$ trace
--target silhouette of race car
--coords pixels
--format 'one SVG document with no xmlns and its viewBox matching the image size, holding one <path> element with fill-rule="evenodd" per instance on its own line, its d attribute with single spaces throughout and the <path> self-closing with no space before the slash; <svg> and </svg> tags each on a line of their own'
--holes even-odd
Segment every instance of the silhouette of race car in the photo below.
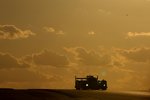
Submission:
<svg viewBox="0 0 150 100">
<path fill-rule="evenodd" d="M 101 89 L 102 90 L 106 90 L 107 88 L 107 81 L 105 80 L 98 80 L 98 75 L 97 77 L 91 76 L 93 75 L 89 75 L 84 78 L 77 78 L 75 75 L 75 86 L 76 90 L 97 90 Z"/>
</svg>

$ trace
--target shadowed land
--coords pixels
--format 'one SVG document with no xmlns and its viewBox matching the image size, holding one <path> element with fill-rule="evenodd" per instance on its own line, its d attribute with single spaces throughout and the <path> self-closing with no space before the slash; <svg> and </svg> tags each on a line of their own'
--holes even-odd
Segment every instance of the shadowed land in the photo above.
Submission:
<svg viewBox="0 0 150 100">
<path fill-rule="evenodd" d="M 91 90 L 75 90 L 71 89 L 69 90 L 61 89 L 0 89 L 0 100 L 150 100 L 150 93 L 148 92 L 126 92 L 117 92 L 109 91 Z"/>
</svg>

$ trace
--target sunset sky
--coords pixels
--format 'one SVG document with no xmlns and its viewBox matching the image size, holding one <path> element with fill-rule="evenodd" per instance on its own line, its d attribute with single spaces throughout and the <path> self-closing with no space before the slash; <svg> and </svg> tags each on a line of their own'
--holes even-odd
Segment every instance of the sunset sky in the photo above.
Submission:
<svg viewBox="0 0 150 100">
<path fill-rule="evenodd" d="M 99 75 L 99 79 L 106 79 L 108 82 L 108 86 L 110 90 L 133 90 L 150 89 L 150 23 L 150 0 L 0 0 L 0 87 L 25 88 L 74 88 L 74 76 Z"/>
</svg>

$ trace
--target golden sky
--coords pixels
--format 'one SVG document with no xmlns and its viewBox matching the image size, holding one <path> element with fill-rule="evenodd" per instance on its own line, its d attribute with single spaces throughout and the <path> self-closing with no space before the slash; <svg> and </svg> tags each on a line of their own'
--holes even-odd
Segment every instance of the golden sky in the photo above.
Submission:
<svg viewBox="0 0 150 100">
<path fill-rule="evenodd" d="M 150 0 L 0 0 L 0 87 L 27 88 L 74 88 L 74 76 L 99 75 L 100 79 L 104 78 L 104 79 L 108 80 L 108 88 L 114 90 L 124 89 L 128 90 L 143 89 L 149 89 L 150 79 L 150 46 Z"/>
</svg>

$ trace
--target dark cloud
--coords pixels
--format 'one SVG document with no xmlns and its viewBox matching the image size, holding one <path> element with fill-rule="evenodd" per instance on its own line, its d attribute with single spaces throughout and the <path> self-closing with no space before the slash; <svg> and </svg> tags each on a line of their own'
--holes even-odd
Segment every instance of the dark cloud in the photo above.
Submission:
<svg viewBox="0 0 150 100">
<path fill-rule="evenodd" d="M 133 48 L 135 49 L 125 50 L 119 51 L 122 53 L 119 53 L 128 59 L 131 60 L 138 62 L 145 62 L 150 61 L 150 48 Z"/>
<path fill-rule="evenodd" d="M 15 57 L 9 54 L 5 53 L 0 53 L 0 69 L 5 69 L 18 68 L 24 68 L 29 67 L 29 65 L 21 61 L 18 61 L 20 60 Z"/>
<path fill-rule="evenodd" d="M 100 65 L 108 65 L 111 61 L 111 60 L 110 56 L 106 55 L 100 55 L 98 52 L 94 51 L 88 51 L 83 48 L 76 48 L 77 57 L 78 61 L 79 61 L 84 64 L 87 65 L 97 65 L 95 66 Z"/>
<path fill-rule="evenodd" d="M 69 61 L 67 57 L 63 55 L 57 54 L 57 53 L 46 50 L 44 50 L 40 53 L 36 54 L 33 55 L 33 62 L 38 65 L 43 65 L 58 66 L 68 66 L 69 65 Z"/>
<path fill-rule="evenodd" d="M 0 25 L 0 39 L 10 39 L 8 40 L 23 38 L 27 38 L 32 35 L 36 35 L 34 33 L 29 30 L 26 30 L 24 31 L 20 29 L 13 25 Z"/>
</svg>

